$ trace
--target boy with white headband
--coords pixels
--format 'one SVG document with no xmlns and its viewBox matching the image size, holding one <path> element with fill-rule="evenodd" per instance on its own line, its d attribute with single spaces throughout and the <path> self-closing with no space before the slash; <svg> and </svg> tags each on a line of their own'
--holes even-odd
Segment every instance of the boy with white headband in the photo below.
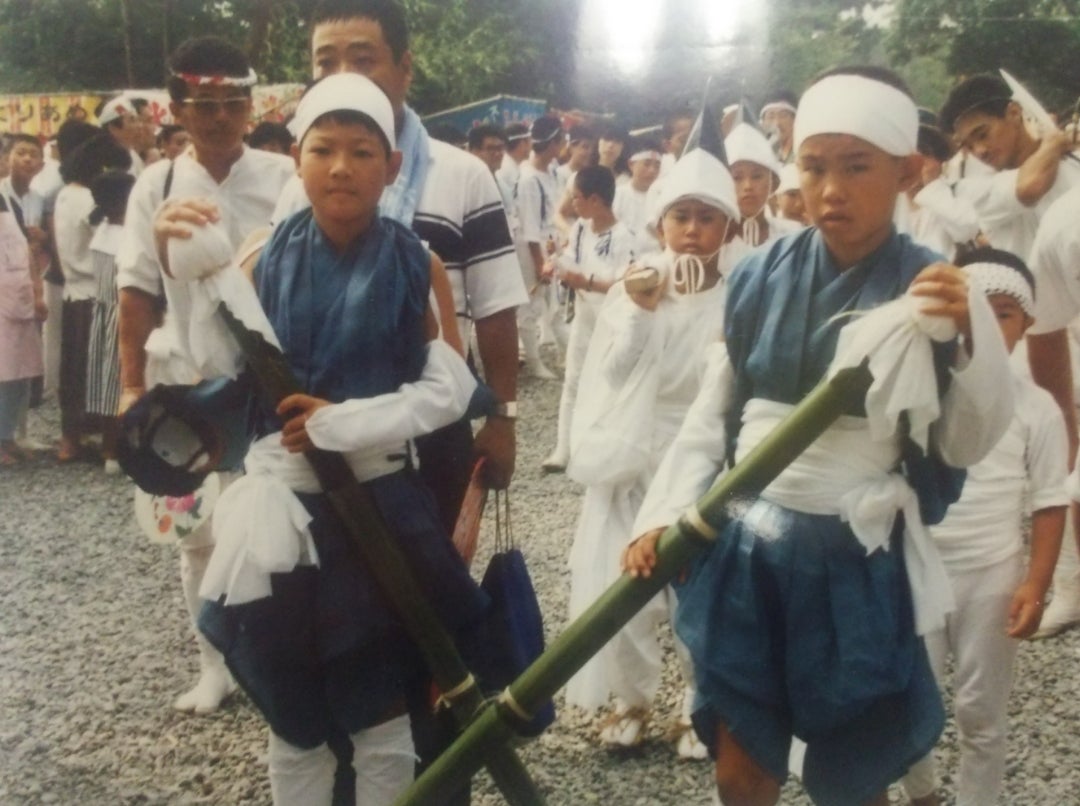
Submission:
<svg viewBox="0 0 1080 806">
<path fill-rule="evenodd" d="M 345 72 L 321 79 L 301 99 L 292 125 L 298 141 L 293 150 L 310 207 L 278 224 L 253 270 L 254 289 L 290 368 L 305 390 L 282 400 L 275 410 L 259 406 L 252 418 L 255 439 L 244 462 L 248 473 L 221 496 L 215 515 L 224 524 L 204 586 L 200 628 L 224 654 L 234 675 L 270 725 L 269 768 L 274 804 L 316 806 L 332 802 L 336 761 L 326 742 L 340 730 L 351 737 L 357 806 L 391 804 L 413 778 L 415 756 L 405 698 L 407 681 L 417 678 L 422 661 L 331 509 L 303 453 L 315 448 L 342 453 L 405 549 L 412 572 L 451 634 L 482 616 L 488 602 L 441 529 L 434 499 L 410 462 L 413 438 L 461 418 L 477 385 L 461 356 L 438 337 L 438 319 L 429 301 L 432 277 L 440 264 L 409 227 L 378 213 L 379 199 L 400 168 L 392 108 L 386 94 L 367 77 Z"/>
<path fill-rule="evenodd" d="M 629 147 L 628 165 L 630 173 L 629 181 L 617 185 L 612 208 L 616 218 L 635 235 L 638 255 L 658 250 L 660 245 L 648 228 L 649 191 L 659 175 L 662 156 L 659 143 L 643 138 L 634 140 Z"/>
<path fill-rule="evenodd" d="M 172 116 L 190 133 L 192 147 L 172 160 L 148 167 L 138 178 L 129 198 L 122 239 L 116 258 L 119 293 L 119 344 L 121 368 L 120 414 L 157 383 L 190 383 L 198 378 L 181 357 L 188 348 L 167 320 L 173 315 L 184 316 L 192 305 L 187 287 L 173 281 L 168 263 L 166 245 L 172 238 L 189 238 L 193 229 L 211 221 L 221 225 L 234 251 L 254 231 L 266 226 L 281 191 L 296 171 L 290 158 L 247 148 L 242 140 L 251 111 L 251 94 L 256 78 L 242 51 L 217 37 L 202 37 L 183 42 L 171 56 L 169 86 Z M 173 703 L 179 711 L 212 713 L 235 687 L 218 652 L 196 633 L 200 657 L 200 675 L 197 684 Z M 198 590 L 213 548 L 210 524 L 203 525 L 180 544 L 180 575 L 186 604 L 194 625 L 200 606 Z M 168 311 L 166 325 L 159 328 L 163 307 Z M 155 339 L 148 352 L 148 339 L 156 329 Z"/>
<path fill-rule="evenodd" d="M 1018 640 L 1029 637 L 1037 630 L 1061 543 L 1066 509 L 1067 443 L 1063 418 L 1051 395 L 1010 364 L 1016 409 L 1007 433 L 983 460 L 969 468 L 962 494 L 931 533 L 943 558 L 954 591 L 956 610 L 948 615 L 945 627 L 924 637 L 936 678 L 943 685 L 946 655 L 954 656 L 954 701 L 960 748 L 959 774 L 954 777 L 958 806 L 980 806 L 998 803 L 1005 769 L 1007 707 Z M 959 261 L 973 287 L 988 297 L 1010 352 L 1023 338 L 1034 313 L 1034 281 L 1027 267 L 1013 254 L 980 247 Z M 937 805 L 933 756 L 926 756 L 904 779 L 905 788 L 916 806 Z M 1031 519 L 1030 558 L 1024 571 L 1022 521 L 1027 498 Z"/>
<path fill-rule="evenodd" d="M 908 333 L 914 311 L 943 320 L 953 339 L 931 348 L 924 334 L 925 373 L 948 379 L 948 393 L 928 395 L 935 421 L 924 413 L 900 415 L 912 428 L 893 425 L 875 441 L 869 423 L 880 423 L 877 399 L 855 406 L 758 496 L 733 507 L 710 549 L 690 566 L 679 595 L 674 627 L 692 654 L 699 693 L 694 721 L 700 737 L 715 751 L 718 796 L 724 803 L 775 804 L 786 776 L 792 736 L 807 742 L 803 781 L 815 803 L 887 804 L 886 787 L 933 747 L 944 723 L 942 704 L 918 633 L 940 625 L 949 600 L 948 583 L 919 513 L 940 517 L 960 467 L 978 461 L 999 440 L 1012 414 L 1012 397 L 996 388 L 1007 357 L 983 296 L 969 295 L 963 273 L 893 229 L 893 206 L 917 173 L 915 105 L 900 78 L 881 68 L 848 68 L 824 75 L 803 94 L 794 131 L 804 199 L 815 226 L 756 251 L 741 262 L 728 282 L 724 345 L 707 368 L 701 390 L 641 507 L 623 565 L 632 575 L 650 575 L 660 531 L 693 505 L 728 463 L 741 460 L 826 374 L 850 316 L 898 299 L 885 313 L 900 311 Z M 906 392 L 934 383 L 929 377 L 903 386 Z"/>
<path fill-rule="evenodd" d="M 575 315 L 570 325 L 565 374 L 559 407 L 556 447 L 541 464 L 545 473 L 562 473 L 569 461 L 571 421 L 586 353 L 595 328 L 599 311 L 611 286 L 621 279 L 635 257 L 635 237 L 614 215 L 611 207 L 615 192 L 615 176 L 606 166 L 597 165 L 584 167 L 574 175 L 572 197 L 577 218 L 571 228 L 568 243 L 560 253 L 548 260 L 560 283 L 575 292 Z"/>
<path fill-rule="evenodd" d="M 619 556 L 630 537 L 636 511 L 659 463 L 697 393 L 707 350 L 717 347 L 722 334 L 725 279 L 731 268 L 724 244 L 738 214 L 732 178 L 722 160 L 705 149 L 691 144 L 664 180 L 658 204 L 658 228 L 666 244 L 665 252 L 647 256 L 610 291 L 587 354 L 582 376 L 589 379 L 589 389 L 583 389 L 573 415 L 568 476 L 587 485 L 570 558 L 571 582 L 569 618 L 576 617 L 619 576 Z M 633 747 L 643 742 L 663 668 L 663 655 L 658 642 L 658 626 L 669 618 L 675 600 L 669 587 L 633 618 L 567 685 L 567 703 L 589 709 L 602 708 L 614 694 L 614 709 L 599 731 L 602 744 L 613 748 Z M 694 675 L 686 651 L 677 645 L 684 688 L 682 709 L 672 733 L 680 758 L 704 760 L 707 751 L 689 726 L 694 697 Z M 653 272 L 657 282 L 637 287 L 646 272 Z"/>
<path fill-rule="evenodd" d="M 781 165 L 764 135 L 748 123 L 737 123 L 725 139 L 725 147 L 731 166 L 731 173 L 735 183 L 741 220 L 739 229 L 733 240 L 733 245 L 743 252 L 774 240 L 782 235 L 797 231 L 803 227 L 768 215 L 768 201 L 780 179 Z"/>
<path fill-rule="evenodd" d="M 760 111 L 759 121 L 767 134 L 777 157 L 782 164 L 792 164 L 796 155 L 793 146 L 793 129 L 798 101 L 794 94 L 785 90 L 780 90 L 768 96 Z"/>
</svg>

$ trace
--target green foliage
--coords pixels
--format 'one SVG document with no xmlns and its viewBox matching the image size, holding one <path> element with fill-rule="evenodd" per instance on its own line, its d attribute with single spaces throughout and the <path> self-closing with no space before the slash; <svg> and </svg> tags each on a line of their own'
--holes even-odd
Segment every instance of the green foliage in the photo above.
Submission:
<svg viewBox="0 0 1080 806">
<path fill-rule="evenodd" d="M 516 94 L 534 92 L 536 86 L 528 81 L 527 68 L 539 59 L 540 41 L 529 36 L 523 24 L 527 4 L 519 0 L 442 0 L 404 0 L 412 34 L 411 46 L 415 76 L 409 101 L 422 114 L 467 103 L 500 93 Z"/>
<path fill-rule="evenodd" d="M 932 57 L 940 59 L 952 81 L 967 75 L 1005 68 L 1022 81 L 1051 109 L 1073 104 L 1080 93 L 1080 62 L 1075 58 L 1080 49 L 1080 4 L 1075 0 L 899 0 L 896 22 L 887 43 L 893 58 L 904 60 Z"/>
</svg>

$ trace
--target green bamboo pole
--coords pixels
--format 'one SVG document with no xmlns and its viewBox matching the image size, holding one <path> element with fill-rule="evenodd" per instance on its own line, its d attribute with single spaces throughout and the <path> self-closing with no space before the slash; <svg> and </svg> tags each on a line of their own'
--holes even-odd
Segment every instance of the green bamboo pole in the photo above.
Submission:
<svg viewBox="0 0 1080 806">
<path fill-rule="evenodd" d="M 683 517 L 663 533 L 657 545 L 657 563 L 649 578 L 634 578 L 624 574 L 554 641 L 544 653 L 510 685 L 496 706 L 487 708 L 442 756 L 395 802 L 395 806 L 420 806 L 437 801 L 438 795 L 472 776 L 485 762 L 486 755 L 514 735 L 514 724 L 524 716 L 531 717 L 546 702 L 661 589 L 670 583 L 691 559 L 711 545 L 712 538 Z M 818 385 L 749 455 L 716 483 L 696 505 L 707 526 L 717 530 L 725 520 L 725 505 L 737 497 L 757 494 L 773 480 L 855 402 L 864 397 L 872 379 L 865 365 L 844 371 Z"/>
<path fill-rule="evenodd" d="M 368 489 L 359 483 L 341 454 L 319 450 L 305 452 L 326 495 L 366 566 L 423 656 L 439 689 L 444 695 L 459 726 L 463 728 L 480 714 L 485 703 L 482 693 L 417 582 L 398 543 L 378 509 Z M 249 367 L 257 378 L 260 391 L 275 407 L 289 394 L 304 392 L 278 350 L 243 325 L 222 302 L 219 312 L 244 352 Z M 521 761 L 507 743 L 487 748 L 483 762 L 511 806 L 543 806 L 544 800 Z"/>
</svg>

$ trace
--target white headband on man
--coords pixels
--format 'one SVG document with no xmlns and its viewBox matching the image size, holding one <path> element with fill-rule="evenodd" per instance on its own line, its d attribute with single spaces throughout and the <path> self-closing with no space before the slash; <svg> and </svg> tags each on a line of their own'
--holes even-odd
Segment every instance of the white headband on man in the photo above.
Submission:
<svg viewBox="0 0 1080 806">
<path fill-rule="evenodd" d="M 251 87 L 257 84 L 258 79 L 254 69 L 249 68 L 248 73 L 244 76 L 232 76 L 221 74 L 201 74 L 181 72 L 173 72 L 172 76 L 180 79 L 191 86 L 199 86 L 212 85 L 242 87 Z"/>
<path fill-rule="evenodd" d="M 127 116 L 131 116 L 136 114 L 131 98 L 125 95 L 121 95 L 105 103 L 98 118 L 99 125 L 103 126 Z"/>
<path fill-rule="evenodd" d="M 396 143 L 393 111 L 389 100 L 384 92 L 370 79 L 355 73 L 340 73 L 326 77 L 310 87 L 300 100 L 289 128 L 298 143 L 302 142 L 305 135 L 318 118 L 331 112 L 352 111 L 364 114 L 371 118 L 386 138 L 392 150 Z"/>
<path fill-rule="evenodd" d="M 829 76 L 811 86 L 801 97 L 794 125 L 794 146 L 797 152 L 807 138 L 821 134 L 845 134 L 855 136 L 894 156 L 904 157 L 915 153 L 917 149 L 918 115 L 915 103 L 903 92 L 883 82 L 861 76 L 844 74 Z"/>
<path fill-rule="evenodd" d="M 796 114 L 797 110 L 793 105 L 786 101 L 775 101 L 765 104 L 761 109 L 759 115 L 759 119 L 763 119 L 768 112 L 773 111 L 786 111 L 794 115 Z"/>
<path fill-rule="evenodd" d="M 662 160 L 662 155 L 660 152 L 653 150 L 643 150 L 633 154 L 628 158 L 627 162 L 632 163 L 636 161 L 647 160 L 654 160 L 658 162 Z"/>
<path fill-rule="evenodd" d="M 1025 277 L 1012 267 L 997 263 L 982 262 L 969 264 L 963 267 L 970 281 L 987 296 L 995 294 L 1005 294 L 1016 300 L 1026 315 L 1034 317 L 1034 297 L 1032 289 Z"/>
</svg>

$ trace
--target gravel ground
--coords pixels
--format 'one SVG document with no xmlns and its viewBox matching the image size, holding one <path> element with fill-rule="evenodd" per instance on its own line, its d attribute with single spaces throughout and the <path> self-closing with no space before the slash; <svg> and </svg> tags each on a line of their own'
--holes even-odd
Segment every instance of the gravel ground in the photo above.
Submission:
<svg viewBox="0 0 1080 806">
<path fill-rule="evenodd" d="M 130 483 L 88 464 L 62 466 L 42 457 L 25 467 L 0 471 L 0 804 L 258 804 L 270 802 L 265 772 L 265 730 L 252 706 L 240 695 L 211 717 L 176 714 L 169 705 L 195 678 L 197 663 L 178 583 L 175 550 L 150 544 L 133 524 Z M 633 806 L 710 803 L 709 765 L 680 762 L 663 736 L 677 709 L 677 689 L 671 678 L 664 684 L 648 742 L 632 755 L 612 755 L 597 748 L 591 719 L 560 707 L 558 722 L 542 737 L 521 749 L 522 757 L 554 806 L 599 803 Z M 1080 767 L 1073 752 L 1080 722 L 1080 631 L 1053 640 L 1022 645 L 1010 712 L 1012 729 L 1004 802 L 1015 804 L 1080 804 Z M 540 596 L 550 638 L 564 624 L 568 582 L 565 565 L 582 491 L 563 476 L 543 476 L 538 465 L 553 443 L 559 384 L 525 379 L 522 384 L 518 469 L 512 489 L 514 527 Z M 950 723 L 940 746 L 947 799 L 952 792 L 948 771 L 956 768 L 956 729 Z M 55 407 L 48 406 L 31 416 L 31 434 L 43 439 L 57 432 Z M 475 805 L 488 806 L 504 802 L 484 775 L 477 778 Z M 785 786 L 782 803 L 809 804 L 796 782 Z M 905 802 L 894 787 L 893 802 Z"/>
</svg>

